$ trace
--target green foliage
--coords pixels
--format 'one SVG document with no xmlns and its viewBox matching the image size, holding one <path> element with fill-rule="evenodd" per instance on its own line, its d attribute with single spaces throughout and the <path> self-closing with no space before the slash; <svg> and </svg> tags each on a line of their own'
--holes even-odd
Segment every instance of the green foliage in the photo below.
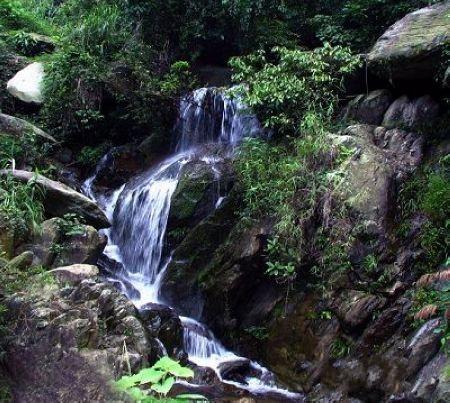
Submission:
<svg viewBox="0 0 450 403">
<path fill-rule="evenodd" d="M 52 56 L 47 65 L 44 92 L 47 100 L 43 112 L 43 120 L 57 137 L 73 142 L 96 144 L 105 139 L 111 139 L 134 130 L 138 133 L 161 130 L 168 132 L 172 116 L 170 112 L 174 106 L 174 98 L 190 85 L 191 80 L 188 73 L 189 65 L 183 62 L 172 62 L 169 56 L 154 50 L 150 44 L 144 42 L 141 33 L 142 25 L 138 24 L 130 12 L 130 6 L 127 1 L 117 2 L 105 0 L 94 2 L 76 1 L 72 0 L 63 3 L 55 13 L 53 22 L 60 25 L 61 35 L 58 51 Z"/>
<path fill-rule="evenodd" d="M 19 292 L 25 292 L 29 294 L 40 293 L 45 286 L 54 284 L 54 278 L 48 271 L 48 269 L 42 266 L 33 266 L 23 271 L 12 268 L 5 267 L 0 272 L 1 290 L 7 294 L 11 294 Z"/>
<path fill-rule="evenodd" d="M 341 338 L 339 338 L 335 340 L 331 346 L 330 352 L 330 356 L 334 359 L 338 359 L 346 357 L 350 353 L 351 349 L 351 347 L 349 343 L 345 340 Z"/>
<path fill-rule="evenodd" d="M 425 258 L 421 265 L 425 272 L 433 271 L 448 258 L 448 251 L 450 243 L 450 238 L 449 234 L 450 222 L 448 218 L 450 214 L 450 173 L 449 169 L 448 156 L 445 156 L 435 163 L 424 167 L 421 171 L 417 172 L 400 190 L 400 212 L 398 220 L 401 224 L 399 227 L 399 234 L 404 237 L 409 233 L 410 224 L 415 215 L 421 212 L 426 215 L 427 220 L 422 226 L 420 230 L 419 237 L 420 246 L 424 252 Z"/>
<path fill-rule="evenodd" d="M 82 218 L 76 214 L 72 213 L 66 213 L 63 217 L 58 219 L 58 224 L 59 228 L 64 236 L 72 236 L 81 235 L 85 234 L 85 227 Z"/>
<path fill-rule="evenodd" d="M 0 133 L 0 169 L 12 167 L 13 161 L 16 168 L 20 168 L 24 165 L 31 165 L 35 167 L 44 166 L 45 164 L 45 158 L 51 148 L 51 145 L 42 142 L 42 139 L 30 131 L 31 132 L 26 132 L 19 136 L 11 136 L 6 134 Z"/>
<path fill-rule="evenodd" d="M 50 0 L 2 0 L 0 7 L 0 29 L 15 30 L 26 30 L 29 32 L 34 32 L 44 34 L 49 34 L 53 31 L 51 25 L 43 19 L 41 13 L 43 5 L 48 4 Z"/>
<path fill-rule="evenodd" d="M 0 178 L 0 216 L 5 225 L 13 229 L 19 233 L 25 233 L 30 230 L 37 228 L 43 219 L 44 211 L 42 203 L 43 197 L 43 191 L 33 180 L 26 183 L 17 182 L 11 176 L 4 176 Z"/>
<path fill-rule="evenodd" d="M 83 147 L 77 157 L 77 161 L 81 166 L 86 167 L 92 167 L 96 165 L 103 155 L 105 155 L 108 150 L 112 145 L 109 143 L 103 143 L 97 146 L 87 146 Z"/>
<path fill-rule="evenodd" d="M 234 71 L 234 80 L 242 84 L 236 90 L 246 104 L 256 112 L 266 127 L 279 130 L 284 133 L 297 135 L 317 125 L 317 119 L 323 125 L 330 120 L 338 100 L 338 94 L 342 87 L 343 77 L 355 70 L 360 63 L 359 58 L 352 55 L 348 49 L 339 46 L 335 47 L 326 44 L 322 47 L 309 51 L 297 49 L 292 50 L 281 47 L 273 48 L 271 54 L 261 51 L 243 57 L 233 58 L 230 63 Z"/>
<path fill-rule="evenodd" d="M 153 392 L 160 396 L 166 396 L 170 391 L 176 380 L 180 378 L 185 379 L 192 378 L 195 374 L 190 368 L 184 367 L 177 362 L 166 356 L 158 360 L 152 367 L 143 369 L 137 374 L 128 376 L 124 376 L 116 382 L 116 387 L 121 391 L 128 393 L 135 401 L 142 402 L 153 402 L 155 399 L 150 396 L 148 392 Z M 195 399 L 196 400 L 205 400 L 201 395 L 184 395 L 176 398 L 183 400 Z M 145 389 L 139 387 L 144 385 Z"/>
<path fill-rule="evenodd" d="M 264 340 L 268 339 L 269 335 L 268 330 L 266 327 L 258 326 L 252 326 L 250 327 L 245 329 L 245 332 L 249 334 L 253 337 L 258 340 Z"/>
</svg>

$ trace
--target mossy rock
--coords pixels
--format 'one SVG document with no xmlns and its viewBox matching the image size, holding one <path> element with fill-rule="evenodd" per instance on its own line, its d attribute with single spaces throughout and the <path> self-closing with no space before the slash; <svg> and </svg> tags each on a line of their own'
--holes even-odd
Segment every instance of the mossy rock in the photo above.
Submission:
<svg viewBox="0 0 450 403">
<path fill-rule="evenodd" d="M 450 45 L 450 2 L 446 1 L 418 10 L 407 15 L 389 28 L 378 40 L 368 55 L 369 68 L 388 78 L 403 80 L 422 79 L 433 79 L 438 72 L 442 51 L 445 47 Z"/>
</svg>

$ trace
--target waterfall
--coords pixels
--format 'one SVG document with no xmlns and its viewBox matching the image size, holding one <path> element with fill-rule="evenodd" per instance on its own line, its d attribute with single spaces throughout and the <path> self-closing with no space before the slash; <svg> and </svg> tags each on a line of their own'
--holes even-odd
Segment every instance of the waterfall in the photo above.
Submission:
<svg viewBox="0 0 450 403">
<path fill-rule="evenodd" d="M 239 101 L 231 99 L 215 88 L 203 88 L 195 91 L 180 102 L 179 117 L 174 131 L 175 137 L 174 153 L 156 167 L 136 177 L 108 197 L 94 194 L 93 187 L 95 176 L 108 160 L 107 155 L 102 159 L 93 177 L 87 179 L 83 187 L 85 194 L 97 200 L 112 223 L 112 227 L 105 231 L 109 241 L 104 253 L 111 259 L 122 264 L 122 270 L 115 274 L 113 281 L 131 284 L 138 292 L 132 295 L 128 291 L 128 296 L 138 308 L 150 302 L 163 303 L 160 298 L 160 286 L 163 275 L 170 262 L 170 256 L 164 256 L 164 241 L 172 197 L 177 187 L 183 168 L 188 162 L 197 159 L 209 164 L 215 175 L 221 176 L 214 166 L 224 158 L 211 153 L 211 146 L 228 150 L 221 155 L 229 156 L 244 137 L 261 135 L 262 131 L 260 124 L 254 116 L 248 113 Z M 215 370 L 220 378 L 219 365 L 224 362 L 242 359 L 226 349 L 205 326 L 192 319 L 182 317 L 182 322 L 184 329 L 184 347 L 189 356 L 189 360 L 201 366 L 207 366 Z M 268 389 L 288 393 L 274 387 L 270 381 L 249 377 L 246 381 L 246 385 L 241 384 L 237 386 L 256 391 Z M 270 372 L 253 362 L 252 367 L 265 374 Z M 219 195 L 215 203 L 217 209 L 223 200 Z M 127 286 L 121 287 L 127 294 Z M 237 383 L 223 380 L 229 383 Z"/>
</svg>

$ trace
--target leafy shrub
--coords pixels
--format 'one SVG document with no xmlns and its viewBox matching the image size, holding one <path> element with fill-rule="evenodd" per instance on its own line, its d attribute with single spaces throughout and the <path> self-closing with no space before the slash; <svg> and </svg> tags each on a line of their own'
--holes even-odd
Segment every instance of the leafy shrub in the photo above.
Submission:
<svg viewBox="0 0 450 403">
<path fill-rule="evenodd" d="M 402 223 L 399 229 L 399 234 L 404 236 L 408 233 L 411 221 L 415 215 L 421 212 L 426 215 L 428 219 L 422 227 L 419 234 L 419 239 L 420 245 L 426 257 L 422 263 L 422 267 L 425 272 L 433 271 L 448 258 L 448 250 L 450 243 L 449 229 L 450 225 L 448 218 L 450 214 L 450 186 L 448 156 L 442 158 L 436 163 L 426 166 L 418 172 L 404 185 L 400 191 L 400 211 L 398 221 Z"/>
<path fill-rule="evenodd" d="M 292 50 L 280 47 L 272 49 L 271 54 L 261 51 L 243 57 L 233 58 L 230 63 L 234 71 L 233 79 L 241 84 L 236 91 L 242 96 L 245 103 L 256 112 L 266 127 L 277 129 L 284 133 L 298 135 L 306 129 L 316 124 L 318 119 L 322 125 L 331 118 L 338 100 L 337 96 L 342 87 L 342 80 L 345 75 L 351 73 L 360 63 L 359 58 L 352 55 L 349 50 L 341 47 L 334 47 L 327 44 L 310 52 L 298 49 Z"/>
<path fill-rule="evenodd" d="M 47 143 L 43 143 L 41 138 L 40 138 L 32 132 L 26 132 L 19 136 L 12 136 L 0 133 L 0 169 L 8 168 L 13 165 L 13 160 L 16 168 L 20 168 L 24 165 L 41 166 L 45 166 L 45 158 L 52 146 Z"/>
<path fill-rule="evenodd" d="M 2 0 L 0 7 L 0 27 L 10 30 L 24 30 L 44 34 L 50 34 L 52 31 L 51 25 L 44 20 L 39 14 L 39 10 L 43 10 L 39 7 L 39 3 L 48 3 L 48 0 L 41 1 L 39 0 Z"/>
<path fill-rule="evenodd" d="M 330 356 L 335 359 L 338 359 L 346 357 L 350 353 L 351 349 L 351 347 L 349 343 L 345 340 L 341 338 L 339 338 L 335 340 L 331 346 L 330 352 Z"/>
<path fill-rule="evenodd" d="M 27 183 L 22 183 L 15 181 L 12 177 L 6 176 L 0 177 L 0 216 L 5 225 L 10 227 L 19 233 L 24 233 L 38 227 L 42 221 L 44 216 L 44 211 L 42 203 L 43 195 L 43 191 L 35 182 L 31 181 Z"/>
<path fill-rule="evenodd" d="M 77 214 L 71 213 L 66 213 L 63 217 L 59 218 L 58 223 L 59 228 L 64 236 L 68 236 L 81 235 L 85 234 L 85 227 L 83 223 L 81 218 Z"/>
<path fill-rule="evenodd" d="M 97 2 L 87 2 L 69 1 L 64 3 L 53 18 L 62 26 L 59 51 L 53 56 L 48 64 L 44 88 L 45 97 L 49 101 L 44 105 L 43 120 L 59 138 L 73 142 L 95 144 L 126 132 L 127 138 L 134 129 L 138 134 L 158 130 L 168 132 L 172 117 L 170 112 L 175 104 L 174 99 L 190 82 L 187 72 L 190 66 L 181 62 L 171 64 L 169 58 L 156 52 L 141 40 L 141 26 L 131 19 L 127 3 L 104 0 Z"/>
</svg>

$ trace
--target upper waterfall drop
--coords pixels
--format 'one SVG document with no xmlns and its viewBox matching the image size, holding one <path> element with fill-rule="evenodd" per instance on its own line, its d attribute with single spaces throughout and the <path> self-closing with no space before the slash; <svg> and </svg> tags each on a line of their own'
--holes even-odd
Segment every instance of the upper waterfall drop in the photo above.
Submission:
<svg viewBox="0 0 450 403">
<path fill-rule="evenodd" d="M 183 98 L 180 103 L 180 111 L 178 121 L 175 129 L 176 137 L 176 152 L 184 152 L 191 150 L 197 146 L 207 144 L 215 144 L 235 146 L 245 137 L 255 137 L 261 135 L 262 129 L 258 119 L 246 109 L 239 99 L 231 97 L 222 91 L 216 88 L 201 88 Z"/>
</svg>

